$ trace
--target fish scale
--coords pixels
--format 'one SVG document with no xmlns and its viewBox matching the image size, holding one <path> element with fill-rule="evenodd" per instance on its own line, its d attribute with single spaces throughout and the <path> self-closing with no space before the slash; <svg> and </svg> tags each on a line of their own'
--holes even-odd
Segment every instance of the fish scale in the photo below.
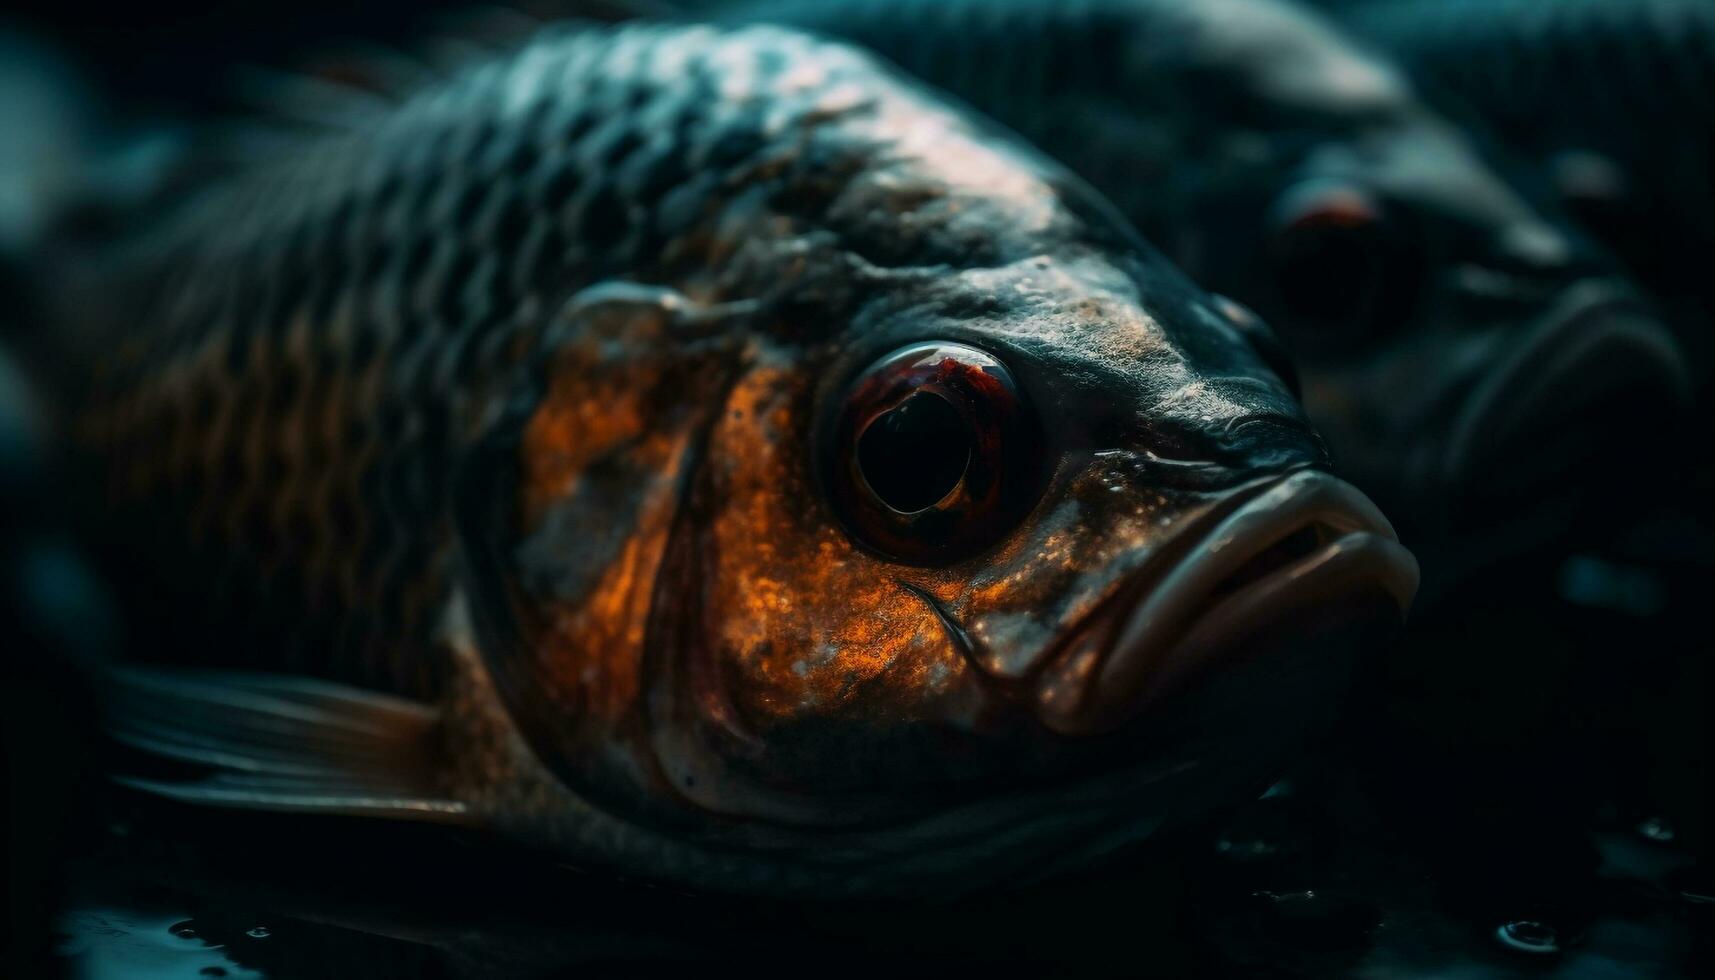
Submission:
<svg viewBox="0 0 1715 980">
<path fill-rule="evenodd" d="M 757 87 L 791 66 L 804 41 L 701 46 L 697 35 L 636 31 L 615 38 L 570 34 L 537 41 L 515 59 L 475 70 L 375 121 L 373 132 L 331 133 L 190 205 L 164 237 L 136 249 L 170 283 L 145 308 L 145 327 L 118 337 L 119 356 L 81 419 L 93 450 L 113 455 L 117 500 L 156 516 L 151 526 L 199 528 L 195 583 L 221 585 L 211 606 L 228 608 L 217 633 L 236 649 L 292 649 L 279 666 L 425 695 L 438 683 L 420 654 L 447 590 L 449 532 L 445 501 L 452 456 L 490 406 L 488 391 L 555 301 L 611 270 L 636 264 L 696 211 L 660 208 L 670 194 L 694 191 L 693 204 L 710 205 L 721 191 L 712 177 L 771 147 L 757 117 L 709 108 L 719 73 L 739 57 Z M 685 74 L 663 79 L 651 70 L 651 56 L 668 49 Z M 183 548 L 169 531 L 148 537 L 147 554 Z M 792 108 L 806 114 L 817 93 L 810 91 Z M 639 133 L 644 119 L 661 119 L 663 128 Z M 328 615 L 290 623 L 305 608 Z"/>
</svg>

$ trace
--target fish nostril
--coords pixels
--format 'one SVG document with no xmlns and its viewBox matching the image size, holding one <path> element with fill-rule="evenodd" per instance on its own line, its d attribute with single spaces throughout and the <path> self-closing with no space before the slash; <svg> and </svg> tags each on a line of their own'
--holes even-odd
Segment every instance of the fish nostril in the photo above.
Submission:
<svg viewBox="0 0 1715 980">
<path fill-rule="evenodd" d="M 1326 448 L 1317 432 L 1302 418 L 1275 411 L 1261 411 L 1223 419 L 1189 418 L 1160 414 L 1133 428 L 1117 433 L 1106 445 L 1142 448 L 1158 463 L 1168 464 L 1172 471 L 1156 475 L 1160 478 L 1173 479 L 1175 475 L 1201 485 L 1220 473 L 1263 472 L 1285 470 L 1305 465 L 1324 466 L 1328 463 Z"/>
<path fill-rule="evenodd" d="M 1214 300 L 1217 309 L 1228 323 L 1243 337 L 1266 366 L 1274 372 L 1295 399 L 1302 400 L 1302 384 L 1296 365 L 1284 344 L 1271 328 L 1251 309 L 1225 296 L 1215 295 Z"/>
</svg>

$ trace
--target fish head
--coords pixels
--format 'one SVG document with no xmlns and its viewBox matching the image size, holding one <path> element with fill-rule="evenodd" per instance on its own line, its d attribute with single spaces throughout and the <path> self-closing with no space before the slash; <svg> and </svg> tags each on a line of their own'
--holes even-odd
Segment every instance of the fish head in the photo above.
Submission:
<svg viewBox="0 0 1715 980">
<path fill-rule="evenodd" d="M 1279 11 L 1257 23 L 1207 20 L 1200 70 L 1214 81 L 1192 103 L 1177 145 L 1194 150 L 1180 166 L 1179 192 L 1138 206 L 1139 221 L 1200 284 L 1244 303 L 1232 315 L 1267 322 L 1298 369 L 1305 406 L 1343 473 L 1371 494 L 1430 563 L 1433 575 L 1555 545 L 1584 505 L 1616 503 L 1600 463 L 1620 444 L 1655 457 L 1685 415 L 1691 386 L 1677 343 L 1611 259 L 1562 215 L 1544 189 L 1475 132 L 1430 109 L 1402 74 L 1309 13 Z"/>
<path fill-rule="evenodd" d="M 1609 500 L 1598 464 L 1619 444 L 1655 458 L 1686 413 L 1691 387 L 1677 342 L 1636 290 L 1578 233 L 1505 183 L 1462 138 L 1438 123 L 1416 122 L 1371 142 L 1329 147 L 1311 157 L 1261 210 L 1256 247 L 1226 274 L 1211 274 L 1210 285 L 1253 300 L 1297 365 L 1306 407 L 1345 473 L 1383 504 L 1410 541 L 1447 542 L 1460 566 L 1552 544 L 1594 494 Z M 1489 531 L 1512 528 L 1504 540 Z"/>
<path fill-rule="evenodd" d="M 1063 170 L 910 97 L 893 101 L 870 86 L 865 112 L 809 135 L 682 247 L 711 260 L 673 275 L 671 301 L 639 304 L 625 289 L 582 305 L 582 323 L 554 346 L 546 389 L 485 474 L 520 472 L 519 487 L 470 497 L 480 508 L 522 500 L 517 512 L 463 529 L 480 646 L 499 693 L 534 752 L 582 800 L 683 850 L 695 846 L 827 872 L 844 891 L 896 889 L 913 880 L 976 882 L 1058 851 L 1088 853 L 1147 834 L 1161 821 L 1258 788 L 1301 734 L 1321 723 L 1367 632 L 1398 622 L 1415 589 L 1416 566 L 1377 509 L 1328 470 L 1324 448 L 1249 328 L 1165 262 Z"/>
<path fill-rule="evenodd" d="M 534 609 L 558 627 L 540 640 L 532 685 L 566 687 L 557 718 L 574 718 L 578 737 L 558 744 L 569 780 L 639 818 L 772 851 L 826 854 L 832 832 L 849 847 L 904 847 L 913 873 L 996 872 L 1041 851 L 1043 834 L 1097 848 L 1258 788 L 1309 733 L 1328 720 L 1358 655 L 1401 618 L 1415 588 L 1416 565 L 1373 504 L 1326 469 L 1326 455 L 1291 394 L 1219 304 L 1145 253 L 1123 261 L 1091 254 L 1035 255 L 969 268 L 868 269 L 847 301 L 810 273 L 783 298 L 755 310 L 719 386 L 672 382 L 665 389 L 710 398 L 697 435 L 657 456 L 673 478 L 598 576 Z M 1070 799 L 1079 803 L 1009 846 L 968 837 L 975 826 L 1003 836 Z M 549 568 L 590 545 L 580 542 L 529 550 Z"/>
<path fill-rule="evenodd" d="M 878 818 L 1150 756 L 1188 761 L 1167 737 L 1136 734 L 1220 671 L 1256 657 L 1273 669 L 1271 632 L 1291 636 L 1292 656 L 1344 664 L 1340 650 L 1316 650 L 1310 637 L 1357 620 L 1396 621 L 1415 588 L 1415 567 L 1373 505 L 1325 469 L 1326 456 L 1290 393 L 1208 297 L 1166 274 L 1147 280 L 1102 261 L 1031 257 L 999 267 L 936 273 L 873 302 L 811 372 L 792 362 L 752 370 L 737 385 L 709 440 L 702 510 L 694 510 L 680 610 L 688 620 L 666 694 L 676 723 L 659 735 L 658 755 L 684 792 L 712 809 L 817 821 Z"/>
</svg>

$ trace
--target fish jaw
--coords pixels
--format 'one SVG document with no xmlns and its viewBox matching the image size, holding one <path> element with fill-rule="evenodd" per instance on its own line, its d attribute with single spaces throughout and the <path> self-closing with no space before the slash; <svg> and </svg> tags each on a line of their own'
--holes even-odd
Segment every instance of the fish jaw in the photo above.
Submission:
<svg viewBox="0 0 1715 980">
<path fill-rule="evenodd" d="M 1692 387 L 1681 350 L 1669 330 L 1637 305 L 1592 283 L 1573 289 L 1506 350 L 1495 366 L 1477 383 L 1451 427 L 1442 459 L 1442 484 L 1453 490 L 1457 505 L 1470 509 L 1539 499 L 1569 480 L 1588 485 L 1578 473 L 1622 446 L 1638 446 L 1666 430 L 1690 408 Z"/>
<path fill-rule="evenodd" d="M 1321 471 L 1303 470 L 1235 491 L 1226 505 L 1184 530 L 1162 554 L 1136 571 L 1118 600 L 1093 614 L 1045 671 L 1036 689 L 1037 710 L 1045 726 L 1064 735 L 1093 735 L 1119 728 L 1211 669 L 1254 654 L 1280 637 L 1269 635 L 1314 614 L 1385 616 L 1404 618 L 1420 578 L 1415 558 L 1399 543 L 1391 526 L 1369 500 L 1348 484 Z"/>
</svg>

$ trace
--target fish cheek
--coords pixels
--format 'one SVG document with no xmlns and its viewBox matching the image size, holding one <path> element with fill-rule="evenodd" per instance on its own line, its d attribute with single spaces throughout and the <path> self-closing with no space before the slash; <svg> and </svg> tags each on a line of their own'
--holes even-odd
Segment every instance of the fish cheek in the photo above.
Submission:
<svg viewBox="0 0 1715 980">
<path fill-rule="evenodd" d="M 985 672 L 1004 682 L 1027 682 L 1062 652 L 1061 646 L 1157 549 L 1178 521 L 1208 505 L 1205 497 L 1165 490 L 1139 455 L 1112 450 L 1069 466 L 1031 517 L 1014 547 L 974 574 L 959 610 Z"/>
<path fill-rule="evenodd" d="M 859 548 L 837 524 L 817 482 L 810 457 L 813 373 L 781 364 L 756 368 L 735 387 L 711 434 L 707 468 L 709 510 L 701 555 L 709 650 L 724 697 L 753 745 L 753 761 L 781 778 L 815 778 L 815 754 L 830 742 L 805 734 L 842 732 L 875 745 L 882 735 L 947 722 L 968 692 L 969 669 L 933 609 L 909 593 L 898 577 L 907 570 Z"/>
<path fill-rule="evenodd" d="M 482 654 L 505 704 L 537 755 L 582 791 L 597 797 L 606 789 L 631 794 L 637 766 L 605 762 L 629 744 L 623 732 L 643 714 L 645 647 L 660 576 L 710 421 L 737 370 L 734 358 L 685 353 L 653 332 L 656 323 L 614 315 L 612 323 L 587 324 L 553 351 L 542 371 L 541 397 L 496 424 L 460 468 L 457 510 L 465 583 Z"/>
</svg>

